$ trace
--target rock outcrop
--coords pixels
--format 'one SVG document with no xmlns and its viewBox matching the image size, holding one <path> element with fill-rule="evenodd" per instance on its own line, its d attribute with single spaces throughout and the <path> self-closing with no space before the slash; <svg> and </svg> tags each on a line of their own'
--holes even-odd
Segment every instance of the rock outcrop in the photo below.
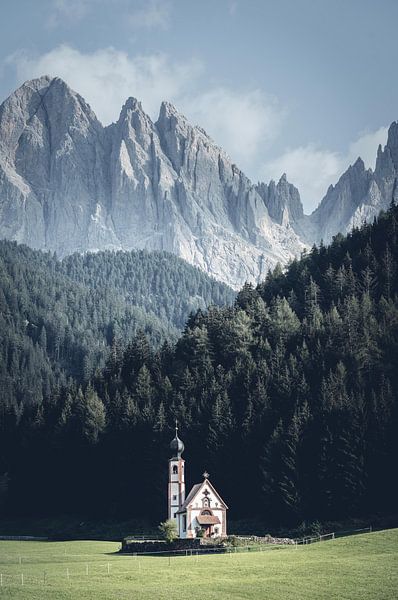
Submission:
<svg viewBox="0 0 398 600">
<path fill-rule="evenodd" d="M 379 147 L 375 171 L 366 168 L 359 158 L 327 192 L 317 209 L 310 216 L 304 215 L 298 190 L 283 175 L 279 182 L 253 184 L 200 127 L 192 126 L 169 102 L 162 103 L 158 120 L 154 123 L 134 98 L 127 99 L 116 123 L 104 128 L 87 103 L 60 79 L 45 76 L 25 83 L 0 105 L 0 237 L 23 242 L 34 248 L 55 251 L 61 257 L 73 252 L 143 248 L 172 252 L 237 289 L 246 281 L 257 282 L 278 262 L 285 263 L 305 247 L 321 240 L 328 242 L 338 232 L 344 233 L 375 216 L 393 200 L 398 201 L 398 122 L 391 125 L 385 149 Z"/>
<path fill-rule="evenodd" d="M 335 186 L 330 186 L 325 196 L 316 210 L 310 215 L 299 222 L 299 227 L 295 230 L 308 242 L 318 242 L 322 240 L 326 243 L 330 242 L 333 236 L 340 232 L 344 234 L 350 232 L 353 227 L 359 227 L 365 222 L 372 222 L 374 217 L 378 215 L 380 210 L 387 209 L 392 201 L 398 202 L 398 122 L 393 122 L 389 129 L 387 143 L 383 150 L 379 145 L 375 170 L 366 169 L 361 157 L 342 175 Z"/>
<path fill-rule="evenodd" d="M 158 121 L 153 123 L 136 99 L 129 98 L 123 107 L 118 122 L 104 128 L 84 100 L 58 78 L 43 77 L 25 83 L 2 104 L 0 110 L 0 236 L 26 243 L 32 247 L 55 251 L 61 256 L 77 251 L 142 248 L 171 251 L 233 287 L 238 287 L 247 280 L 256 282 L 279 261 L 284 263 L 305 247 L 288 222 L 270 216 L 267 205 L 259 191 L 202 129 L 193 126 L 169 103 L 162 104 Z"/>
</svg>

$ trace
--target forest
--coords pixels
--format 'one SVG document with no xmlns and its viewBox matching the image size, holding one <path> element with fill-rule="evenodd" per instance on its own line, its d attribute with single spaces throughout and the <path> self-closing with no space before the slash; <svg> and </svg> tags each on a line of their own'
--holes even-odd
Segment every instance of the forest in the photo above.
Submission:
<svg viewBox="0 0 398 600">
<path fill-rule="evenodd" d="M 54 254 L 40 252 L 10 241 L 0 241 L 0 375 L 1 405 L 39 404 L 50 396 L 54 388 L 65 386 L 70 379 L 80 384 L 89 381 L 96 369 L 103 366 L 114 339 L 127 340 L 140 331 L 144 332 L 153 347 L 157 347 L 167 340 L 171 342 L 176 340 L 191 312 L 211 304 L 222 305 L 233 303 L 235 296 L 233 291 L 177 257 L 167 253 L 139 251 L 125 252 L 101 252 L 94 254 L 72 255 L 59 262 Z"/>
<path fill-rule="evenodd" d="M 230 295 L 221 287 L 209 308 L 200 307 L 188 316 L 182 334 L 175 340 L 159 334 L 154 345 L 151 330 L 120 328 L 107 333 L 110 345 L 101 364 L 81 375 L 86 367 L 75 364 L 64 378 L 49 378 L 47 387 L 28 402 L 17 396 L 1 403 L 0 471 L 8 473 L 9 489 L 5 510 L 20 514 L 71 513 L 146 517 L 157 523 L 165 517 L 167 493 L 167 463 L 175 418 L 184 443 L 188 486 L 199 481 L 205 468 L 230 508 L 233 518 L 257 517 L 271 526 L 393 512 L 398 502 L 394 475 L 398 456 L 398 271 L 398 208 L 392 205 L 389 211 L 345 237 L 337 235 L 330 246 L 314 247 L 284 269 L 278 266 L 257 286 L 246 284 L 229 305 Z M 96 271 L 96 286 L 109 279 L 99 264 L 91 271 L 85 257 L 72 257 L 60 266 L 53 258 L 5 244 L 2 249 L 8 260 L 8 280 L 3 265 L 1 279 L 10 287 L 5 306 L 10 307 L 12 278 L 26 268 L 25 306 L 38 302 L 29 291 L 28 273 L 35 271 L 29 260 L 47 261 L 45 290 L 56 297 L 41 308 L 43 312 L 56 305 L 60 273 L 83 287 Z M 70 335 L 82 345 L 98 345 L 98 323 L 84 310 L 69 316 Z M 31 321 L 22 310 L 20 296 L 10 316 L 16 344 L 21 341 L 19 319 Z M 104 305 L 103 323 L 125 298 L 111 293 Z M 28 342 L 37 350 L 37 358 L 49 343 L 40 332 Z M 57 319 L 70 315 L 69 292 L 64 293 Z M 4 373 L 4 347 L 2 381 L 26 366 L 13 367 L 12 357 L 7 357 L 8 370 Z M 118 288 L 118 270 L 110 269 L 109 284 Z M 63 360 L 81 361 L 70 348 Z M 29 378 L 40 377 L 37 366 L 31 365 Z M 0 300 L 4 305 L 4 288 Z"/>
</svg>

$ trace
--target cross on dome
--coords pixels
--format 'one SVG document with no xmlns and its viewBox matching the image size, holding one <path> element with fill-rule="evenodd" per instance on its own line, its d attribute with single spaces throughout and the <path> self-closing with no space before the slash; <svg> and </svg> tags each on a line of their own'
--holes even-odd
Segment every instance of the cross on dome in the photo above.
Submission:
<svg viewBox="0 0 398 600">
<path fill-rule="evenodd" d="M 174 439 L 170 442 L 170 447 L 173 453 L 173 458 L 177 459 L 181 459 L 181 455 L 184 450 L 184 445 L 180 438 L 178 436 L 178 423 L 176 418 L 175 423 L 175 435 Z"/>
</svg>

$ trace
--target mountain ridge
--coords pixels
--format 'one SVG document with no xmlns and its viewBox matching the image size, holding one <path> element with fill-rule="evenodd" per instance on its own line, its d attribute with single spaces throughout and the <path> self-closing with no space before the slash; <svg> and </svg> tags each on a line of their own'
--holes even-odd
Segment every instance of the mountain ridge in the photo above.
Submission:
<svg viewBox="0 0 398 600">
<path fill-rule="evenodd" d="M 379 150 L 375 172 L 366 170 L 362 162 L 356 161 L 327 192 L 317 209 L 310 215 L 305 215 L 299 192 L 283 175 L 278 182 L 253 184 L 201 127 L 192 125 L 170 102 L 163 101 L 155 123 L 144 111 L 140 102 L 131 96 L 124 103 L 117 121 L 104 128 L 87 102 L 60 78 L 43 77 L 26 82 L 0 105 L 0 237 L 23 242 L 34 248 L 55 251 L 62 257 L 75 252 L 142 249 L 166 251 L 175 254 L 236 289 L 246 281 L 257 283 L 279 262 L 285 264 L 314 242 L 329 241 L 339 230 L 343 233 L 373 217 L 397 195 L 398 133 L 392 124 L 386 148 Z"/>
</svg>

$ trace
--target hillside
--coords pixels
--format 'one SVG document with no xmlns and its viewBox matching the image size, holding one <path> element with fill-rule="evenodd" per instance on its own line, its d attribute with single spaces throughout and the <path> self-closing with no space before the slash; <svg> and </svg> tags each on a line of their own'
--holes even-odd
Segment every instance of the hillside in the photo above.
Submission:
<svg viewBox="0 0 398 600">
<path fill-rule="evenodd" d="M 0 248 L 0 332 L 2 343 L 0 354 L 0 376 L 3 406 L 25 403 L 40 403 L 55 387 L 65 385 L 70 376 L 77 382 L 88 380 L 99 366 L 103 365 L 113 342 L 124 344 L 142 329 L 153 345 L 158 346 L 166 340 L 174 340 L 191 312 L 214 303 L 222 305 L 232 303 L 234 296 L 232 290 L 208 277 L 204 273 L 172 255 L 142 251 L 123 253 L 104 252 L 93 255 L 73 255 L 60 262 L 53 256 L 2 240 Z"/>
<path fill-rule="evenodd" d="M 311 520 L 337 519 L 393 511 L 397 501 L 393 474 L 397 452 L 398 326 L 397 231 L 398 207 L 393 207 L 373 224 L 344 237 L 338 236 L 330 247 L 317 247 L 282 273 L 278 267 L 257 289 L 246 284 L 232 307 L 214 308 L 191 315 L 178 342 L 155 352 L 141 334 L 124 349 L 116 346 L 106 362 L 105 369 L 81 388 L 74 384 L 54 393 L 40 405 L 26 409 L 22 415 L 7 414 L 7 434 L 2 441 L 3 470 L 8 470 L 11 478 L 9 499 L 14 510 L 27 510 L 24 490 L 30 486 L 29 510 L 82 511 L 91 506 L 99 513 L 142 516 L 158 522 L 164 514 L 167 485 L 166 464 L 174 419 L 178 418 L 186 452 L 188 485 L 198 480 L 205 467 L 230 507 L 233 519 L 248 517 L 247 500 L 250 496 L 250 514 L 273 526 Z M 137 497 L 135 479 L 128 474 L 140 472 L 140 493 Z M 245 473 L 245 486 L 237 485 L 237 477 Z"/>
<path fill-rule="evenodd" d="M 395 600 L 398 583 L 397 564 L 398 530 L 389 530 L 303 546 L 266 549 L 262 552 L 248 551 L 211 556 L 143 557 L 136 558 L 117 554 L 119 543 L 78 541 L 74 542 L 0 542 L 0 564 L 3 575 L 3 595 L 15 598 L 28 597 L 33 600 L 58 600 L 77 597 L 83 600 L 115 600 L 125 596 L 147 599 L 183 600 L 190 594 L 195 595 L 199 585 L 204 596 L 212 600 L 279 598 L 290 600 L 340 600 L 344 598 L 352 600 Z M 21 586 L 21 571 L 24 575 L 24 587 Z M 18 562 L 22 556 L 22 567 Z"/>
</svg>

